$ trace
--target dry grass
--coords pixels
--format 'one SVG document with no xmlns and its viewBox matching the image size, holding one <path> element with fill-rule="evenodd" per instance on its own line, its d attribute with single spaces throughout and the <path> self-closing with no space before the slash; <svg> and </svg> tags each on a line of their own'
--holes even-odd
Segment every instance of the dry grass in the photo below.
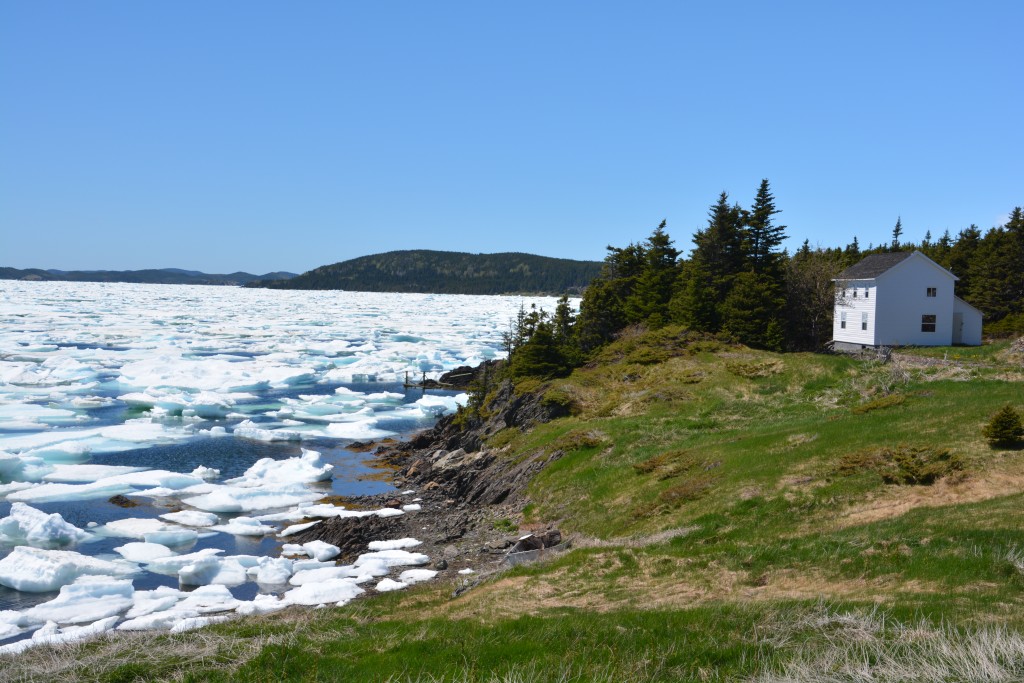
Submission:
<svg viewBox="0 0 1024 683">
<path fill-rule="evenodd" d="M 244 638 L 227 636 L 203 630 L 172 636 L 160 636 L 142 633 L 117 633 L 90 640 L 59 645 L 34 647 L 19 655 L 0 657 L 0 683 L 42 681 L 51 682 L 100 680 L 108 673 L 123 666 L 130 666 L 133 671 L 148 673 L 136 676 L 137 680 L 180 681 L 193 673 L 220 669 L 230 671 L 255 657 L 268 645 L 286 643 L 297 638 L 301 621 L 296 619 L 296 630 Z"/>
<path fill-rule="evenodd" d="M 781 666 L 766 658 L 763 673 L 748 680 L 752 683 L 931 683 L 938 681 L 1006 683 L 1024 680 L 1024 636 L 1001 627 L 994 626 L 964 632 L 947 625 L 938 626 L 922 621 L 915 624 L 894 623 L 878 611 L 863 613 L 832 611 L 824 607 L 814 612 L 797 616 L 787 624 L 776 619 L 761 626 L 762 638 L 773 646 L 792 650 Z"/>
</svg>

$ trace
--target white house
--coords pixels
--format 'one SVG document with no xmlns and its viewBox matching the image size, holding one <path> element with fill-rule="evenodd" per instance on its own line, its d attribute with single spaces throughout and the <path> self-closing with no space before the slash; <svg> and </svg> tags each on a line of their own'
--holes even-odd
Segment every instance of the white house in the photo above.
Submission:
<svg viewBox="0 0 1024 683">
<path fill-rule="evenodd" d="M 915 345 L 920 346 L 981 345 L 982 312 L 954 295 L 954 284 L 959 278 L 918 251 L 873 254 L 841 272 L 834 280 L 836 284 L 833 330 L 833 345 L 838 350 L 857 350 L 870 347 Z"/>
</svg>

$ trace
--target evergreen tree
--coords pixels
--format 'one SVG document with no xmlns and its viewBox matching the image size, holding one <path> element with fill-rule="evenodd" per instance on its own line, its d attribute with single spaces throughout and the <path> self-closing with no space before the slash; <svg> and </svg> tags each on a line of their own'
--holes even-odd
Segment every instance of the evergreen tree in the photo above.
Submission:
<svg viewBox="0 0 1024 683">
<path fill-rule="evenodd" d="M 981 240 L 969 264 L 969 301 L 983 312 L 988 323 L 997 322 L 1008 316 L 1024 313 L 1024 217 L 1017 207 L 1004 227 L 990 229 Z"/>
<path fill-rule="evenodd" d="M 961 296 L 970 301 L 971 281 L 970 267 L 981 241 L 981 230 L 973 223 L 971 226 L 960 231 L 948 254 L 946 267 L 960 278 L 955 287 Z"/>
<path fill-rule="evenodd" d="M 901 220 L 899 216 L 892 232 L 891 251 L 899 251 L 901 244 L 899 239 L 903 232 Z"/>
<path fill-rule="evenodd" d="M 521 346 L 509 360 L 509 372 L 514 377 L 538 377 L 545 378 L 563 376 L 571 371 L 570 365 L 556 342 L 551 323 L 547 321 L 541 321 L 535 327 L 528 341 Z"/>
<path fill-rule="evenodd" d="M 780 351 L 784 342 L 783 325 L 779 313 L 785 302 L 779 282 L 767 275 L 746 271 L 735 276 L 733 286 L 721 307 L 722 323 L 722 330 L 736 338 L 739 342 L 752 347 Z"/>
<path fill-rule="evenodd" d="M 696 231 L 693 239 L 695 246 L 687 265 L 680 274 L 671 308 L 675 320 L 701 331 L 717 332 L 720 328 L 721 315 L 718 309 L 730 291 L 733 279 L 743 270 L 743 233 L 744 211 L 737 205 L 729 205 L 727 192 L 722 191 L 717 203 L 710 208 L 707 228 Z"/>
<path fill-rule="evenodd" d="M 983 429 L 983 436 L 994 446 L 1011 446 L 1020 441 L 1024 436 L 1024 427 L 1022 423 L 1020 414 L 1010 405 L 1006 405 L 992 417 L 990 421 Z"/>
<path fill-rule="evenodd" d="M 856 236 L 854 236 L 853 241 L 847 245 L 842 254 L 842 266 L 849 266 L 854 264 L 861 260 L 861 252 L 858 240 Z"/>
<path fill-rule="evenodd" d="M 778 250 L 785 238 L 785 225 L 775 225 L 773 216 L 781 212 L 775 205 L 774 197 L 770 192 L 768 179 L 763 179 L 757 192 L 754 203 L 746 217 L 746 223 L 744 233 L 744 251 L 747 262 L 752 271 L 758 274 L 770 273 L 778 276 L 781 270 Z"/>
<path fill-rule="evenodd" d="M 644 264 L 625 303 L 626 320 L 630 323 L 646 323 L 652 327 L 659 327 L 667 321 L 668 304 L 672 296 L 674 282 L 677 277 L 676 263 L 679 253 L 673 246 L 673 241 L 665 231 L 666 221 L 663 220 L 643 246 Z"/>
</svg>

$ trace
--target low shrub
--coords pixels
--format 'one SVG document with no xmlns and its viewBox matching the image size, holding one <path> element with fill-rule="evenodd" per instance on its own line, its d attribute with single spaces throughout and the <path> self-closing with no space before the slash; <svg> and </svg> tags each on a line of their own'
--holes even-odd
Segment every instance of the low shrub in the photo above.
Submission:
<svg viewBox="0 0 1024 683">
<path fill-rule="evenodd" d="M 928 447 L 918 447 L 901 445 L 894 448 L 885 448 L 875 451 L 847 454 L 841 460 L 837 468 L 837 473 L 844 476 L 849 476 L 868 471 L 876 472 L 885 483 L 900 485 L 931 485 L 941 478 L 964 470 L 964 464 L 960 456 L 953 454 L 948 450 Z"/>
<path fill-rule="evenodd" d="M 1020 414 L 1010 405 L 1004 405 L 991 419 L 982 431 L 984 437 L 995 447 L 1011 446 L 1021 441 L 1024 436 L 1024 427 L 1022 423 Z"/>
<path fill-rule="evenodd" d="M 905 395 L 896 393 L 882 396 L 854 407 L 851 411 L 855 414 L 864 414 L 872 411 L 891 407 L 901 405 L 905 402 Z"/>
</svg>

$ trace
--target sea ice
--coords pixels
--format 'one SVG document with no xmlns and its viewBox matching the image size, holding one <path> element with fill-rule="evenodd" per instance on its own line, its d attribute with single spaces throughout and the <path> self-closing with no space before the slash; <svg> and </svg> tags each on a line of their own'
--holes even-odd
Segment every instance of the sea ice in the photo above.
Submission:
<svg viewBox="0 0 1024 683">
<path fill-rule="evenodd" d="M 28 609 L 23 612 L 25 621 L 31 624 L 40 624 L 51 621 L 61 624 L 78 624 L 92 622 L 127 611 L 133 604 L 133 589 L 131 580 L 110 579 L 105 577 L 83 577 L 72 583 L 61 587 L 58 597 Z"/>
<path fill-rule="evenodd" d="M 340 554 L 340 550 L 337 546 L 318 540 L 304 543 L 302 546 L 307 552 L 309 556 L 319 561 L 325 561 L 330 560 L 336 557 Z"/>
<path fill-rule="evenodd" d="M 293 574 L 288 582 L 290 585 L 299 586 L 339 578 L 354 578 L 353 572 L 351 567 L 343 566 L 331 566 L 321 568 L 298 571 Z"/>
<path fill-rule="evenodd" d="M 233 558 L 221 558 L 213 556 L 198 559 L 194 562 L 181 568 L 178 572 L 179 581 L 183 585 L 203 586 L 211 584 L 216 584 L 226 586 L 239 586 L 248 580 L 247 568 Z"/>
<path fill-rule="evenodd" d="M 233 519 L 227 523 L 210 527 L 213 530 L 235 535 L 250 536 L 260 536 L 276 532 L 274 528 L 263 524 L 259 520 L 249 517 L 241 516 Z"/>
<path fill-rule="evenodd" d="M 169 521 L 186 526 L 199 527 L 211 527 L 219 522 L 219 518 L 217 514 L 196 511 L 192 510 L 181 511 L 160 515 L 160 518 Z"/>
<path fill-rule="evenodd" d="M 245 488 L 237 486 L 213 485 L 211 491 L 201 495 L 185 498 L 182 502 L 204 511 L 223 513 L 240 513 L 291 507 L 317 499 L 322 495 L 312 491 L 301 484 L 286 484 Z"/>
<path fill-rule="evenodd" d="M 16 544 L 22 543 L 38 547 L 53 547 L 64 546 L 84 541 L 91 538 L 91 534 L 67 523 L 59 513 L 46 514 L 23 503 L 16 502 L 11 505 L 10 515 L 0 520 L 0 541 Z"/>
<path fill-rule="evenodd" d="M 288 582 L 292 575 L 293 569 L 293 564 L 292 560 L 285 558 L 275 558 L 265 557 L 260 563 L 256 569 L 255 577 L 258 584 L 283 584 Z M 251 576 L 252 569 L 248 570 Z"/>
<path fill-rule="evenodd" d="M 206 548 L 195 552 L 184 555 L 179 555 L 157 558 L 151 561 L 146 564 L 146 569 L 152 572 L 168 575 L 176 576 L 180 569 L 204 558 L 222 553 L 222 549 Z"/>
<path fill-rule="evenodd" d="M 393 550 L 384 550 L 361 554 L 356 560 L 354 564 L 357 567 L 372 561 L 379 561 L 390 567 L 408 565 L 421 565 L 429 562 L 429 558 L 426 554 L 412 553 L 404 550 L 397 549 Z"/>
<path fill-rule="evenodd" d="M 41 592 L 58 591 L 60 587 L 70 583 L 80 576 L 87 575 L 127 576 L 136 572 L 136 566 L 124 561 L 109 561 L 97 559 L 71 551 L 49 550 L 20 546 L 14 548 L 11 553 L 0 561 L 0 584 L 24 592 Z"/>
<path fill-rule="evenodd" d="M 205 614 L 235 610 L 241 602 L 232 596 L 229 589 L 223 585 L 208 585 L 202 586 L 191 592 L 179 603 L 178 607 L 182 609 L 194 610 L 201 614 Z"/>
<path fill-rule="evenodd" d="M 116 466 L 81 464 L 62 464 L 55 466 L 53 471 L 43 477 L 43 481 L 49 482 L 70 483 L 93 482 L 109 477 L 138 472 L 146 470 L 147 467 Z"/>
<path fill-rule="evenodd" d="M 115 548 L 113 550 L 129 561 L 143 563 L 150 562 L 157 559 L 174 555 L 173 551 L 165 545 L 147 542 L 130 542 Z"/>
<path fill-rule="evenodd" d="M 372 541 L 367 544 L 370 551 L 394 550 L 415 547 L 422 545 L 422 542 L 414 538 L 403 538 L 391 540 Z"/>
<path fill-rule="evenodd" d="M 144 541 L 148 543 L 161 544 L 167 546 L 179 546 L 191 543 L 197 540 L 199 536 L 198 532 L 193 529 L 179 528 L 167 528 L 155 531 L 148 532 L 143 535 Z"/>
<path fill-rule="evenodd" d="M 300 524 L 290 525 L 282 530 L 279 535 L 282 537 L 286 537 L 305 530 L 319 524 L 321 520 L 314 521 Z"/>
<path fill-rule="evenodd" d="M 59 628 L 56 623 L 51 622 L 34 633 L 30 640 L 17 641 L 0 647 L 0 654 L 18 654 L 33 646 L 46 644 L 55 645 L 81 640 L 97 636 L 113 628 L 120 617 L 112 616 L 84 626 L 70 626 L 63 628 Z"/>
<path fill-rule="evenodd" d="M 133 619 L 172 608 L 188 594 L 186 592 L 165 586 L 160 586 L 150 591 L 135 591 L 133 605 L 124 615 L 126 619 Z"/>
<path fill-rule="evenodd" d="M 229 616 L 209 616 L 205 617 L 194 617 L 183 619 L 170 628 L 170 633 L 178 633 L 198 629 L 214 623 L 219 623 L 227 620 Z"/>
<path fill-rule="evenodd" d="M 273 595 L 261 594 L 257 594 L 252 601 L 246 602 L 242 602 L 236 609 L 236 613 L 242 615 L 265 614 L 283 609 L 288 606 L 287 602 Z"/>
<path fill-rule="evenodd" d="M 332 477 L 333 465 L 323 462 L 321 455 L 318 451 L 303 449 L 300 457 L 289 458 L 284 460 L 275 460 L 271 458 L 262 458 L 254 464 L 239 478 L 228 480 L 224 484 L 235 484 L 243 486 L 250 486 L 262 483 L 284 484 L 299 483 L 309 483 L 328 480 Z"/>
<path fill-rule="evenodd" d="M 364 592 L 362 588 L 355 584 L 352 580 L 343 578 L 334 578 L 321 582 L 309 583 L 290 590 L 284 595 L 284 600 L 291 604 L 298 605 L 314 606 L 329 603 L 335 603 L 340 607 Z"/>
<path fill-rule="evenodd" d="M 408 585 L 433 579 L 438 573 L 437 571 L 425 569 L 413 569 L 403 571 L 399 576 L 398 580 Z"/>
</svg>

